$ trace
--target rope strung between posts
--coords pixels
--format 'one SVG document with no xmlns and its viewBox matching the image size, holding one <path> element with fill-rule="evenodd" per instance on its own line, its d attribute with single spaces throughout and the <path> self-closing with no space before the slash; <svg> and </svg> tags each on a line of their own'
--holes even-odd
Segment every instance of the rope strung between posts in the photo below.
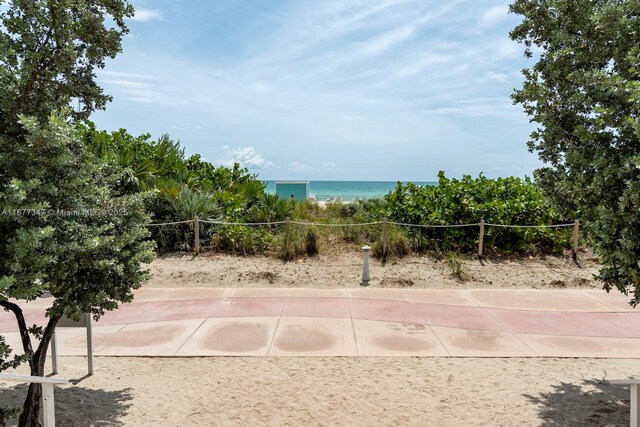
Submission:
<svg viewBox="0 0 640 427">
<path fill-rule="evenodd" d="M 335 224 L 320 223 L 304 222 L 290 221 L 291 224 L 302 225 L 332 227 L 339 227 L 358 226 L 362 226 L 375 225 L 382 224 L 382 222 L 359 223 L 333 223 Z"/>
<path fill-rule="evenodd" d="M 162 223 L 157 223 L 147 224 L 147 226 L 156 226 L 171 225 L 180 224 L 191 223 L 195 221 L 196 220 L 187 220 L 183 221 L 172 222 Z"/>
<path fill-rule="evenodd" d="M 485 223 L 485 226 L 489 226 L 505 228 L 552 228 L 571 227 L 575 225 L 573 223 L 569 224 L 564 224 L 542 225 L 509 225 L 497 224 Z"/>
<path fill-rule="evenodd" d="M 247 223 L 233 222 L 216 221 L 204 220 L 199 220 L 199 222 L 212 224 L 219 225 L 231 225 L 246 226 L 250 226 L 273 225 L 284 224 L 287 222 L 286 221 L 264 222 Z"/>
<path fill-rule="evenodd" d="M 291 224 L 306 226 L 333 227 L 366 226 L 378 225 L 383 224 L 383 221 L 363 223 L 319 223 L 295 221 L 288 221 Z M 473 227 L 480 226 L 480 223 L 446 225 L 426 224 L 413 224 L 388 221 L 387 224 L 392 225 L 408 227 L 431 228 L 454 228 Z M 287 221 L 259 222 L 246 223 L 242 222 L 232 222 L 205 220 L 198 220 L 198 222 L 219 225 L 252 226 L 277 225 L 286 224 Z M 504 228 L 550 228 L 573 227 L 574 223 L 566 224 L 538 225 L 513 225 L 486 223 L 483 225 L 488 226 Z M 157 226 L 193 223 L 195 220 L 180 221 L 163 223 L 157 223 L 147 224 L 147 226 Z"/>
<path fill-rule="evenodd" d="M 413 224 L 393 222 L 389 221 L 388 224 L 410 227 L 433 228 L 453 228 L 470 227 L 479 226 L 481 223 L 464 224 L 452 225 L 440 225 L 418 224 Z"/>
</svg>

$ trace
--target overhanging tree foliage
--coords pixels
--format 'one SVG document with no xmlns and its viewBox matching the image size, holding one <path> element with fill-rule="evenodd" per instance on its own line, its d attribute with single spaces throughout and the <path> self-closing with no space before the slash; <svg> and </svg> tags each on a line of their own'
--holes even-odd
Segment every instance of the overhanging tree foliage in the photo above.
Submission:
<svg viewBox="0 0 640 427">
<path fill-rule="evenodd" d="M 60 117 L 54 116 L 46 126 L 40 126 L 34 118 L 22 120 L 27 132 L 24 144 L 16 144 L 10 139 L 0 137 L 0 170 L 5 178 L 0 185 L 0 234 L 3 238 L 0 244 L 0 306 L 14 313 L 19 327 L 23 353 L 27 356 L 32 375 L 44 376 L 45 358 L 54 328 L 63 315 L 77 319 L 81 313 L 91 312 L 97 320 L 104 312 L 133 299 L 132 290 L 138 288 L 148 275 L 142 264 L 152 261 L 154 244 L 145 240 L 149 233 L 146 226 L 150 219 L 145 211 L 142 196 L 138 194 L 114 194 L 115 180 L 123 178 L 120 171 L 105 167 L 96 161 L 84 146 L 76 132 Z M 48 320 L 44 327 L 28 327 L 18 301 L 33 301 L 45 291 L 52 293 L 52 305 L 46 312 Z M 37 422 L 41 390 L 39 385 L 31 384 L 22 411 L 19 425 L 32 426 Z M 39 343 L 32 341 L 31 336 L 40 339 Z"/>
<path fill-rule="evenodd" d="M 75 318 L 87 311 L 97 317 L 132 299 L 132 292 L 147 277 L 142 265 L 153 258 L 153 244 L 146 240 L 148 232 L 144 225 L 149 221 L 141 194 L 124 194 L 118 181 L 126 179 L 122 168 L 100 161 L 90 152 L 73 124 L 74 120 L 88 117 L 91 112 L 104 107 L 109 98 L 95 82 L 95 68 L 102 68 L 106 58 L 115 56 L 121 49 L 121 36 L 128 31 L 123 19 L 133 16 L 133 8 L 124 0 L 0 0 L 0 210 L 0 306 L 14 314 L 19 327 L 24 356 L 16 357 L 0 338 L 0 371 L 27 360 L 32 375 L 43 376 L 47 349 L 55 326 L 63 315 Z M 46 290 L 53 296 L 46 325 L 28 327 L 21 308 L 21 301 L 30 301 L 41 295 Z M 20 415 L 20 426 L 38 425 L 41 385 L 31 384 Z M 72 101 L 80 101 L 77 111 L 67 108 Z M 5 412 L 0 408 L 0 425 Z"/>
<path fill-rule="evenodd" d="M 524 21 L 510 33 L 512 39 L 526 44 L 526 57 L 540 56 L 535 65 L 523 71 L 525 80 L 521 89 L 515 91 L 513 98 L 539 126 L 532 134 L 528 144 L 531 151 L 536 151 L 547 166 L 537 171 L 536 177 L 545 192 L 568 217 L 576 214 L 582 218 L 595 243 L 595 250 L 604 265 L 598 276 L 607 291 L 615 287 L 626 294 L 632 294 L 632 305 L 640 303 L 640 10 L 640 0 L 517 0 L 510 7 L 511 12 L 522 16 Z"/>
<path fill-rule="evenodd" d="M 121 51 L 121 36 L 128 32 L 124 19 L 133 16 L 134 10 L 125 0 L 0 0 L 0 134 L 18 134 L 24 129 L 17 123 L 19 114 L 35 117 L 44 124 L 52 111 L 59 110 L 73 99 L 79 102 L 78 108 L 68 111 L 68 115 L 75 118 L 88 118 L 92 111 L 104 108 L 109 99 L 95 81 L 95 68 L 104 68 L 106 58 L 112 58 Z M 111 20 L 114 25 L 104 23 Z"/>
</svg>

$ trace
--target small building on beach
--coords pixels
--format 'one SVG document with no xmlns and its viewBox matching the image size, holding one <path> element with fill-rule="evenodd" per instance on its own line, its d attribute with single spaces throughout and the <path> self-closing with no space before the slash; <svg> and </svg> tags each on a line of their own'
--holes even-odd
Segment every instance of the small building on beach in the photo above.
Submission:
<svg viewBox="0 0 640 427">
<path fill-rule="evenodd" d="M 298 201 L 303 200 L 307 200 L 309 197 L 309 181 L 277 181 L 275 184 L 276 190 L 276 194 L 280 199 L 289 200 L 294 200 Z"/>
</svg>

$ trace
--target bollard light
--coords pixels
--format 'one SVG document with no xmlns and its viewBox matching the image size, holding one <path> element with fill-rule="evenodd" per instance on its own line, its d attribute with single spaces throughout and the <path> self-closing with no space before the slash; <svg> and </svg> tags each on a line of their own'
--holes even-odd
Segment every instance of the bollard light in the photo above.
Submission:
<svg viewBox="0 0 640 427">
<path fill-rule="evenodd" d="M 364 260 L 362 276 L 362 281 L 361 285 L 364 286 L 368 286 L 368 283 L 370 279 L 369 266 L 369 252 L 371 248 L 370 247 L 365 245 L 361 248 L 363 251 L 363 260 Z"/>
</svg>

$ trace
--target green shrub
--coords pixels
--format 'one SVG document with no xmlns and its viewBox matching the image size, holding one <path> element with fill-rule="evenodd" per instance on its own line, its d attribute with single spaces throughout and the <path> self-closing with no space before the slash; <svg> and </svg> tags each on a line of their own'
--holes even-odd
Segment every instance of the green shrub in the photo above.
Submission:
<svg viewBox="0 0 640 427">
<path fill-rule="evenodd" d="M 284 231 L 278 234 L 272 243 L 275 245 L 274 250 L 279 258 L 285 260 L 292 260 L 302 256 L 314 256 L 318 254 L 320 250 L 320 236 L 318 232 L 315 228 L 308 228 L 305 226 L 292 225 L 290 228 L 288 249 L 285 240 L 287 235 Z"/>
<path fill-rule="evenodd" d="M 151 209 L 155 214 L 153 222 L 158 223 L 192 220 L 196 215 L 200 220 L 217 221 L 222 219 L 222 210 L 216 201 L 214 194 L 192 189 L 183 184 L 173 182 L 169 182 L 159 188 L 150 203 Z M 194 223 L 174 224 L 152 227 L 153 236 L 158 242 L 161 247 L 183 250 L 192 250 L 194 243 Z M 201 240 L 206 237 L 209 225 L 205 223 L 200 223 L 199 232 Z"/>
<path fill-rule="evenodd" d="M 559 222 L 567 222 L 551 208 L 540 192 L 537 186 L 528 178 L 524 180 L 512 177 L 507 178 L 489 179 L 481 175 L 476 180 L 467 175 L 460 180 L 446 178 L 443 172 L 439 172 L 439 186 L 420 186 L 410 183 L 405 185 L 399 184 L 394 191 L 385 197 L 387 204 L 387 213 L 391 221 L 413 224 L 447 225 L 479 223 L 482 218 L 488 223 L 515 225 L 547 225 Z M 567 245 L 570 237 L 570 230 L 538 228 L 514 229 L 486 226 L 485 231 L 485 247 L 487 251 L 494 250 L 504 253 L 524 252 L 534 247 L 546 252 L 558 252 Z M 479 227 L 458 228 L 408 228 L 413 249 L 420 251 L 426 250 L 472 252 L 477 246 Z"/>
<path fill-rule="evenodd" d="M 246 217 L 249 222 L 276 222 L 285 220 L 287 218 L 291 217 L 296 204 L 288 200 L 281 199 L 276 195 L 264 193 L 258 198 L 258 202 L 248 210 Z"/>
<path fill-rule="evenodd" d="M 318 255 L 319 251 L 319 238 L 318 234 L 315 229 L 309 228 L 305 235 L 305 253 L 310 256 Z"/>
<path fill-rule="evenodd" d="M 382 236 L 381 234 L 372 246 L 371 255 L 376 258 L 380 258 L 384 261 L 391 258 L 401 258 L 410 254 L 411 250 L 410 243 L 406 232 L 390 226 L 387 233 L 387 251 L 386 258 L 383 258 L 383 245 Z"/>
<path fill-rule="evenodd" d="M 454 252 L 448 253 L 446 263 L 450 270 L 452 275 L 459 280 L 462 281 L 466 280 L 468 276 L 464 268 L 464 261 L 460 258 L 459 254 Z"/>
<path fill-rule="evenodd" d="M 245 255 L 251 255 L 265 252 L 268 248 L 273 240 L 273 235 L 268 231 L 260 227 L 255 227 L 236 225 L 218 225 L 210 230 L 211 237 L 210 241 L 212 249 L 218 251 L 228 251 Z"/>
</svg>

